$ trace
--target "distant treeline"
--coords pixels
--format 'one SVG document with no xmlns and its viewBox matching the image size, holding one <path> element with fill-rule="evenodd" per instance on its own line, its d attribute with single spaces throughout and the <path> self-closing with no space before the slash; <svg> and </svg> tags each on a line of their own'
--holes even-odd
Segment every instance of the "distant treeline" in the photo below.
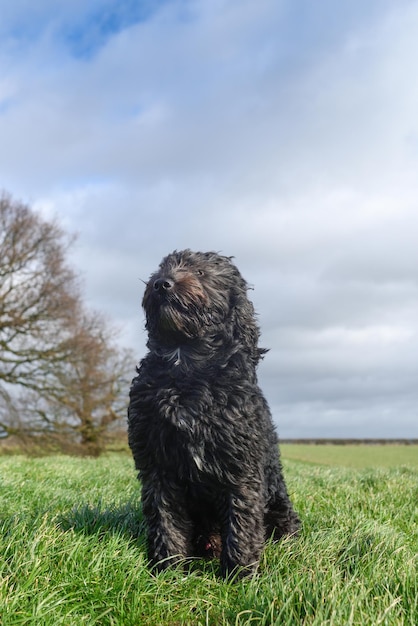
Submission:
<svg viewBox="0 0 418 626">
<path fill-rule="evenodd" d="M 319 438 L 315 439 L 295 438 L 290 439 L 282 438 L 281 437 L 280 442 L 286 444 L 324 445 L 395 445 L 393 444 L 402 445 L 418 445 L 418 439 L 390 439 L 386 438 L 380 439 L 372 439 L 368 438 L 362 439 L 352 438 L 348 439 L 338 438 Z"/>
</svg>

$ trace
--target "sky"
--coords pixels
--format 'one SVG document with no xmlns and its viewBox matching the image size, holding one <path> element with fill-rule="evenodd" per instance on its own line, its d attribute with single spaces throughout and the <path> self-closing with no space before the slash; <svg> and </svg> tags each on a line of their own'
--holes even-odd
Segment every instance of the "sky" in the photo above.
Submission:
<svg viewBox="0 0 418 626">
<path fill-rule="evenodd" d="M 65 229 L 78 235 L 70 261 L 83 278 L 86 302 L 120 328 L 120 344 L 132 348 L 138 361 L 145 353 L 144 317 L 140 307 L 144 283 L 165 255 L 176 249 L 213 250 L 232 257 L 250 286 L 261 329 L 261 345 L 270 349 L 259 369 L 259 382 L 267 398 L 281 437 L 418 438 L 418 0 L 148 0 L 0 0 L 0 187 L 49 219 L 56 217 Z"/>
</svg>

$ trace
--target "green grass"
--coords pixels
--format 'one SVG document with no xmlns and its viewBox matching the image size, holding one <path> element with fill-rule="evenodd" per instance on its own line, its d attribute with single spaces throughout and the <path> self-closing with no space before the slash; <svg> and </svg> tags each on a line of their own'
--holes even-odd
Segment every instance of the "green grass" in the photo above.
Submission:
<svg viewBox="0 0 418 626">
<path fill-rule="evenodd" d="M 284 458 L 302 462 L 333 466 L 360 468 L 383 467 L 395 467 L 408 466 L 418 469 L 418 445 L 398 445 L 394 444 L 380 445 L 323 445 L 301 444 L 282 444 L 281 449 Z"/>
<path fill-rule="evenodd" d="M 418 621 L 418 593 L 417 570 L 418 536 L 417 526 L 418 470 L 413 467 L 354 469 L 285 460 L 285 471 L 292 497 L 303 521 L 303 532 L 299 539 L 268 545 L 263 554 L 258 575 L 250 580 L 226 583 L 219 578 L 217 564 L 196 562 L 187 576 L 180 570 L 168 571 L 156 577 L 151 575 L 146 564 L 141 514 L 138 504 L 139 489 L 130 456 L 114 454 L 97 459 L 79 459 L 60 456 L 48 458 L 0 457 L 0 626 L 16 625 L 57 626 L 101 625 L 136 626 L 143 625 L 299 625 L 416 625 Z"/>
</svg>

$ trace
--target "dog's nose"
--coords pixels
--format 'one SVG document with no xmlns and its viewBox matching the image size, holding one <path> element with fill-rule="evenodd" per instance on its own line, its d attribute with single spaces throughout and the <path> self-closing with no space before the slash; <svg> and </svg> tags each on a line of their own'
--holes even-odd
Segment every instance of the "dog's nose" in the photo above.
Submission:
<svg viewBox="0 0 418 626">
<path fill-rule="evenodd" d="M 170 279 L 166 278 L 160 278 L 156 280 L 155 281 L 153 285 L 154 290 L 160 292 L 160 293 L 164 293 L 171 290 L 175 282 Z"/>
</svg>

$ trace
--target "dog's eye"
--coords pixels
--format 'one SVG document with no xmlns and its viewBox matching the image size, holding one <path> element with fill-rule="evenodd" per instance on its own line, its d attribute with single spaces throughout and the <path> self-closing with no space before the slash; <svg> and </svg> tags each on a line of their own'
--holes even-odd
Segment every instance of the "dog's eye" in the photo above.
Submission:
<svg viewBox="0 0 418 626">
<path fill-rule="evenodd" d="M 196 273 L 200 276 L 203 276 L 204 274 L 204 272 L 203 271 L 199 269 Z"/>
</svg>

